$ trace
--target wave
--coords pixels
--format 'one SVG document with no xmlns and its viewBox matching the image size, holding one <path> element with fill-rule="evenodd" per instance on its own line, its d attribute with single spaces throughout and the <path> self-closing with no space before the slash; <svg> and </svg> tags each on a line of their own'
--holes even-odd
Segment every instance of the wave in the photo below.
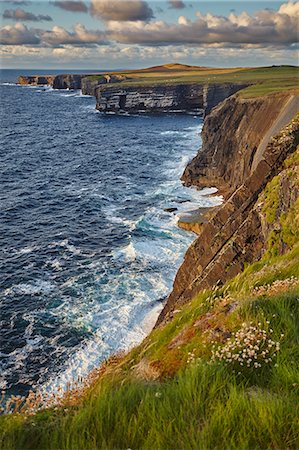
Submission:
<svg viewBox="0 0 299 450">
<path fill-rule="evenodd" d="M 136 251 L 132 242 L 131 241 L 128 245 L 115 252 L 114 253 L 114 257 L 117 259 L 121 259 L 125 261 L 125 262 L 134 261 L 136 258 Z"/>
<path fill-rule="evenodd" d="M 53 283 L 48 281 L 42 280 L 36 280 L 31 283 L 22 283 L 18 284 L 6 289 L 4 292 L 5 297 L 6 296 L 11 295 L 31 295 L 44 294 L 48 294 L 53 291 L 56 287 Z"/>
</svg>

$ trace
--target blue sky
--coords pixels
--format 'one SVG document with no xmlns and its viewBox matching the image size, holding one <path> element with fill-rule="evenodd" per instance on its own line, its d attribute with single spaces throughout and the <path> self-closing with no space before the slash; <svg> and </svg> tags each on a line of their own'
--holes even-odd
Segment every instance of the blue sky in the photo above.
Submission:
<svg viewBox="0 0 299 450">
<path fill-rule="evenodd" d="M 1 8 L 1 66 L 5 68 L 53 68 L 92 69 L 135 68 L 171 62 L 178 62 L 217 67 L 269 65 L 276 64 L 298 64 L 297 54 L 299 2 L 265 1 L 240 1 L 212 0 L 208 1 L 168 0 L 163 1 L 129 0 L 64 0 L 42 1 L 2 0 L 0 4 Z"/>
</svg>

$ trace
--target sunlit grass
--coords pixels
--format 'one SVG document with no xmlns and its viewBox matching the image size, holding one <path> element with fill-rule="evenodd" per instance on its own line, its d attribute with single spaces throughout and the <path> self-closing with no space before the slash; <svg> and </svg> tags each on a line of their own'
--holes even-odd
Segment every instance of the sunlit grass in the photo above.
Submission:
<svg viewBox="0 0 299 450">
<path fill-rule="evenodd" d="M 279 66 L 255 68 L 227 68 L 223 69 L 211 68 L 201 68 L 191 67 L 184 70 L 180 69 L 176 69 L 172 70 L 166 67 L 164 70 L 162 65 L 157 71 L 157 68 L 133 71 L 121 72 L 121 74 L 127 76 L 127 80 L 121 82 L 121 86 L 145 86 L 170 85 L 182 83 L 206 83 L 210 84 L 221 83 L 233 83 L 248 84 L 248 87 L 242 90 L 239 94 L 244 98 L 251 98 L 289 91 L 299 93 L 299 68 L 294 66 Z M 89 78 L 96 80 L 98 76 L 93 75 Z M 115 87 L 112 82 L 111 86 L 105 86 L 105 88 Z"/>
<path fill-rule="evenodd" d="M 136 349 L 131 352 L 96 382 L 77 406 L 53 409 L 32 415 L 14 415 L 3 417 L 0 421 L 3 433 L 2 448 L 6 450 L 13 449 L 99 449 L 130 448 L 135 449 L 210 449 L 295 448 L 299 443 L 297 418 L 299 413 L 298 391 L 299 385 L 299 291 L 298 287 L 277 295 L 255 295 L 251 288 L 263 282 L 269 269 L 283 262 L 285 270 L 281 277 L 298 275 L 298 266 L 292 263 L 298 253 L 295 249 L 290 254 L 272 259 L 271 265 L 264 261 L 247 268 L 243 274 L 222 289 L 201 294 L 165 327 L 156 330 Z M 241 328 L 244 322 L 258 324 L 267 330 L 272 327 L 271 339 L 280 343 L 280 349 L 271 363 L 258 368 L 245 368 L 240 375 L 228 364 L 213 363 L 211 335 L 198 326 L 195 334 L 186 341 L 182 340 L 179 353 L 173 354 L 181 360 L 176 372 L 172 376 L 154 380 L 141 379 L 136 373 L 136 367 L 145 357 L 149 362 L 168 361 L 173 364 L 169 345 L 179 334 L 191 328 L 209 312 L 211 332 L 220 326 L 225 331 L 235 331 Z M 226 305 L 237 300 L 243 277 L 247 277 L 247 284 L 241 289 L 238 307 L 228 315 Z M 224 345 L 220 334 L 214 338 L 219 346 Z M 191 348 L 195 355 L 192 361 L 187 362 Z"/>
</svg>

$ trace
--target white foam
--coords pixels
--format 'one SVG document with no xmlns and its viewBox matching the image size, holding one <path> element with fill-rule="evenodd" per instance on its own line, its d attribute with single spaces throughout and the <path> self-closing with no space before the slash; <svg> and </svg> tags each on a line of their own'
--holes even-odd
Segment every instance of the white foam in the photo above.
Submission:
<svg viewBox="0 0 299 450">
<path fill-rule="evenodd" d="M 22 255 L 23 254 L 27 254 L 31 253 L 35 251 L 40 247 L 37 246 L 26 246 L 18 250 L 14 249 L 13 252 L 16 254 Z"/>
<path fill-rule="evenodd" d="M 21 283 L 19 284 L 6 289 L 4 292 L 4 295 L 9 295 L 13 294 L 22 295 L 31 295 L 44 294 L 48 294 L 55 289 L 55 285 L 53 283 L 43 280 L 37 280 L 30 283 Z"/>
<path fill-rule="evenodd" d="M 132 261 L 136 259 L 136 252 L 134 246 L 132 242 L 129 243 L 129 244 L 116 252 L 115 252 L 114 256 L 117 258 L 120 258 L 127 262 Z"/>
<path fill-rule="evenodd" d="M 200 125 L 185 128 L 181 131 L 171 130 L 161 133 L 178 137 L 170 145 L 180 147 L 173 158 L 162 166 L 164 180 L 158 187 L 154 186 L 146 192 L 145 196 L 153 206 L 143 213 L 142 217 L 135 221 L 122 216 L 123 212 L 109 199 L 108 205 L 101 207 L 108 221 L 115 224 L 124 225 L 128 228 L 128 244 L 112 252 L 112 259 L 106 262 L 98 261 L 91 261 L 87 268 L 93 275 L 93 283 L 82 288 L 79 275 L 68 279 L 61 285 L 60 289 L 79 286 L 78 291 L 81 294 L 73 297 L 71 302 L 67 299 L 51 309 L 50 314 L 74 329 L 88 331 L 91 335 L 75 349 L 70 349 L 70 355 L 62 371 L 50 379 L 42 388 L 47 392 L 56 391 L 60 388 L 66 389 L 67 383 L 85 376 L 93 369 L 99 365 L 104 358 L 117 351 L 126 350 L 139 343 L 151 331 L 162 308 L 162 303 L 155 300 L 165 298 L 170 292 L 176 272 L 183 258 L 185 251 L 196 236 L 178 228 L 176 224 L 180 213 L 203 206 L 211 206 L 221 201 L 221 197 L 208 197 L 213 191 L 212 187 L 201 191 L 184 187 L 180 181 L 181 174 L 189 160 L 194 156 L 199 145 L 199 137 Z M 66 240 L 51 242 L 50 247 L 60 247 L 76 255 L 81 251 Z M 173 215 L 163 210 L 171 205 L 178 209 Z M 54 269 L 60 270 L 59 260 L 50 261 Z M 130 181 L 125 177 L 118 177 L 125 187 Z M 90 195 L 91 191 L 82 187 L 80 195 Z M 27 339 L 30 339 L 30 323 L 27 328 Z M 77 191 L 75 186 L 67 186 L 69 190 Z M 191 201 L 180 203 L 181 199 Z M 91 109 L 90 104 L 83 108 Z"/>
</svg>

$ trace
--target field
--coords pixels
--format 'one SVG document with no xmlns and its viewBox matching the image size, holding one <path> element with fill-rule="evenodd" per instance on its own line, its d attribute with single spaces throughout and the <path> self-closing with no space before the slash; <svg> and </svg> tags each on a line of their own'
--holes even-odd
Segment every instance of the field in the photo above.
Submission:
<svg viewBox="0 0 299 450">
<path fill-rule="evenodd" d="M 191 66 L 176 64 L 170 64 L 136 71 L 116 72 L 114 74 L 127 76 L 126 80 L 121 82 L 121 86 L 139 85 L 148 85 L 190 83 L 226 83 L 230 82 L 235 83 L 242 83 L 250 85 L 239 94 L 244 97 L 249 98 L 287 91 L 299 92 L 299 68 L 295 66 L 278 66 L 254 68 L 242 68 L 222 69 Z M 100 75 L 91 75 L 90 79 L 97 79 Z"/>
</svg>

